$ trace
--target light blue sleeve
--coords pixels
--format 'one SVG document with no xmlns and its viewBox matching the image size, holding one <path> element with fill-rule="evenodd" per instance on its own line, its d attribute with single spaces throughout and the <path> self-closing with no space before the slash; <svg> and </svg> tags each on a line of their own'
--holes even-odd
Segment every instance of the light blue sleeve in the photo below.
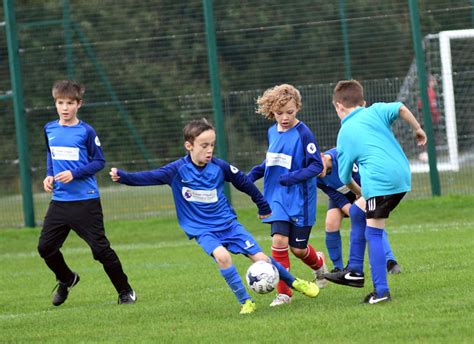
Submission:
<svg viewBox="0 0 474 344">
<path fill-rule="evenodd" d="M 373 106 L 379 116 L 381 116 L 388 126 L 391 126 L 394 121 L 399 117 L 399 113 L 400 109 L 403 105 L 403 103 L 399 102 L 393 102 L 391 103 L 377 103 L 373 104 Z"/>
<path fill-rule="evenodd" d="M 344 128 L 341 128 L 340 132 L 337 139 L 338 164 L 338 172 L 340 181 L 345 184 L 349 184 L 352 179 L 352 171 L 353 165 L 355 161 L 353 153 L 350 152 L 351 145 L 349 140 L 344 135 Z"/>
</svg>

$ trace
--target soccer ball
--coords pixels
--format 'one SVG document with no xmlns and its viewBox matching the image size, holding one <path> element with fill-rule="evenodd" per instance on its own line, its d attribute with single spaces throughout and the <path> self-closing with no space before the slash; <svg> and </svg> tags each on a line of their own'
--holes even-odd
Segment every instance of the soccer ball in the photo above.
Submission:
<svg viewBox="0 0 474 344">
<path fill-rule="evenodd" d="M 265 294 L 270 292 L 274 290 L 279 281 L 279 275 L 278 271 L 275 266 L 267 262 L 263 261 L 257 261 L 250 266 L 247 271 L 246 275 L 246 279 L 247 283 L 251 289 L 257 293 L 261 294 Z"/>
</svg>

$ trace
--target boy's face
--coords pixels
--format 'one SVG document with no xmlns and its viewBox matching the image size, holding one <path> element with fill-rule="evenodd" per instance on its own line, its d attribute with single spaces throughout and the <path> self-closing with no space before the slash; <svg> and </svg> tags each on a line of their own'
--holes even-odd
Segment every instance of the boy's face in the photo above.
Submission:
<svg viewBox="0 0 474 344">
<path fill-rule="evenodd" d="M 188 141 L 185 142 L 185 147 L 190 153 L 191 158 L 194 164 L 198 166 L 203 166 L 207 164 L 212 158 L 215 145 L 216 135 L 214 129 L 205 131 L 195 138 L 193 144 Z"/>
<path fill-rule="evenodd" d="M 295 100 L 291 99 L 293 100 L 288 101 L 285 105 L 274 112 L 275 119 L 278 124 L 279 130 L 286 131 L 294 127 L 298 122 L 296 118 L 297 112 L 298 114 L 299 109 L 296 104 Z"/>
<path fill-rule="evenodd" d="M 77 101 L 76 99 L 66 98 L 57 98 L 55 101 L 55 105 L 59 116 L 61 125 L 71 125 L 77 123 L 77 113 L 82 104 L 82 101 Z"/>
</svg>

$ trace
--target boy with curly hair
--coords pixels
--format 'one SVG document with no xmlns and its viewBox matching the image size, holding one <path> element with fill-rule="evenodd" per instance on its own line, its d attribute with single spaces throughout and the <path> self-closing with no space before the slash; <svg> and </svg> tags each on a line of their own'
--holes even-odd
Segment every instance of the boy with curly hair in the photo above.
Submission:
<svg viewBox="0 0 474 344">
<path fill-rule="evenodd" d="M 309 239 L 312 227 L 316 220 L 316 176 L 324 176 L 325 169 L 315 137 L 307 125 L 301 121 L 297 117 L 302 105 L 300 92 L 294 86 L 287 84 L 282 84 L 266 90 L 262 96 L 257 99 L 257 112 L 267 119 L 277 122 L 268 129 L 268 148 L 265 160 L 250 171 L 248 175 L 252 182 L 264 177 L 264 195 L 272 209 L 272 215 L 262 221 L 271 225 L 272 247 L 272 257 L 289 270 L 290 268 L 289 250 L 313 270 L 318 287 L 323 288 L 327 282 L 322 276 L 327 270 L 323 253 L 315 250 L 309 243 Z M 292 290 L 282 283 L 277 286 L 278 294 L 270 306 L 277 306 L 291 303 Z"/>
</svg>

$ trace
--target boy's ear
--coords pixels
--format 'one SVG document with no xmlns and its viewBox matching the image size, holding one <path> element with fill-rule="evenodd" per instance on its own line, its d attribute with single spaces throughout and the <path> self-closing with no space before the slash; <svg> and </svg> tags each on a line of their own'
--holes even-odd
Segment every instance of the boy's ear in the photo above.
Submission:
<svg viewBox="0 0 474 344">
<path fill-rule="evenodd" d="M 83 100 L 79 100 L 78 103 L 78 107 L 79 109 L 82 105 L 83 104 Z"/>
<path fill-rule="evenodd" d="M 193 147 L 193 146 L 189 141 L 185 141 L 184 146 L 187 151 L 191 151 Z"/>
</svg>

